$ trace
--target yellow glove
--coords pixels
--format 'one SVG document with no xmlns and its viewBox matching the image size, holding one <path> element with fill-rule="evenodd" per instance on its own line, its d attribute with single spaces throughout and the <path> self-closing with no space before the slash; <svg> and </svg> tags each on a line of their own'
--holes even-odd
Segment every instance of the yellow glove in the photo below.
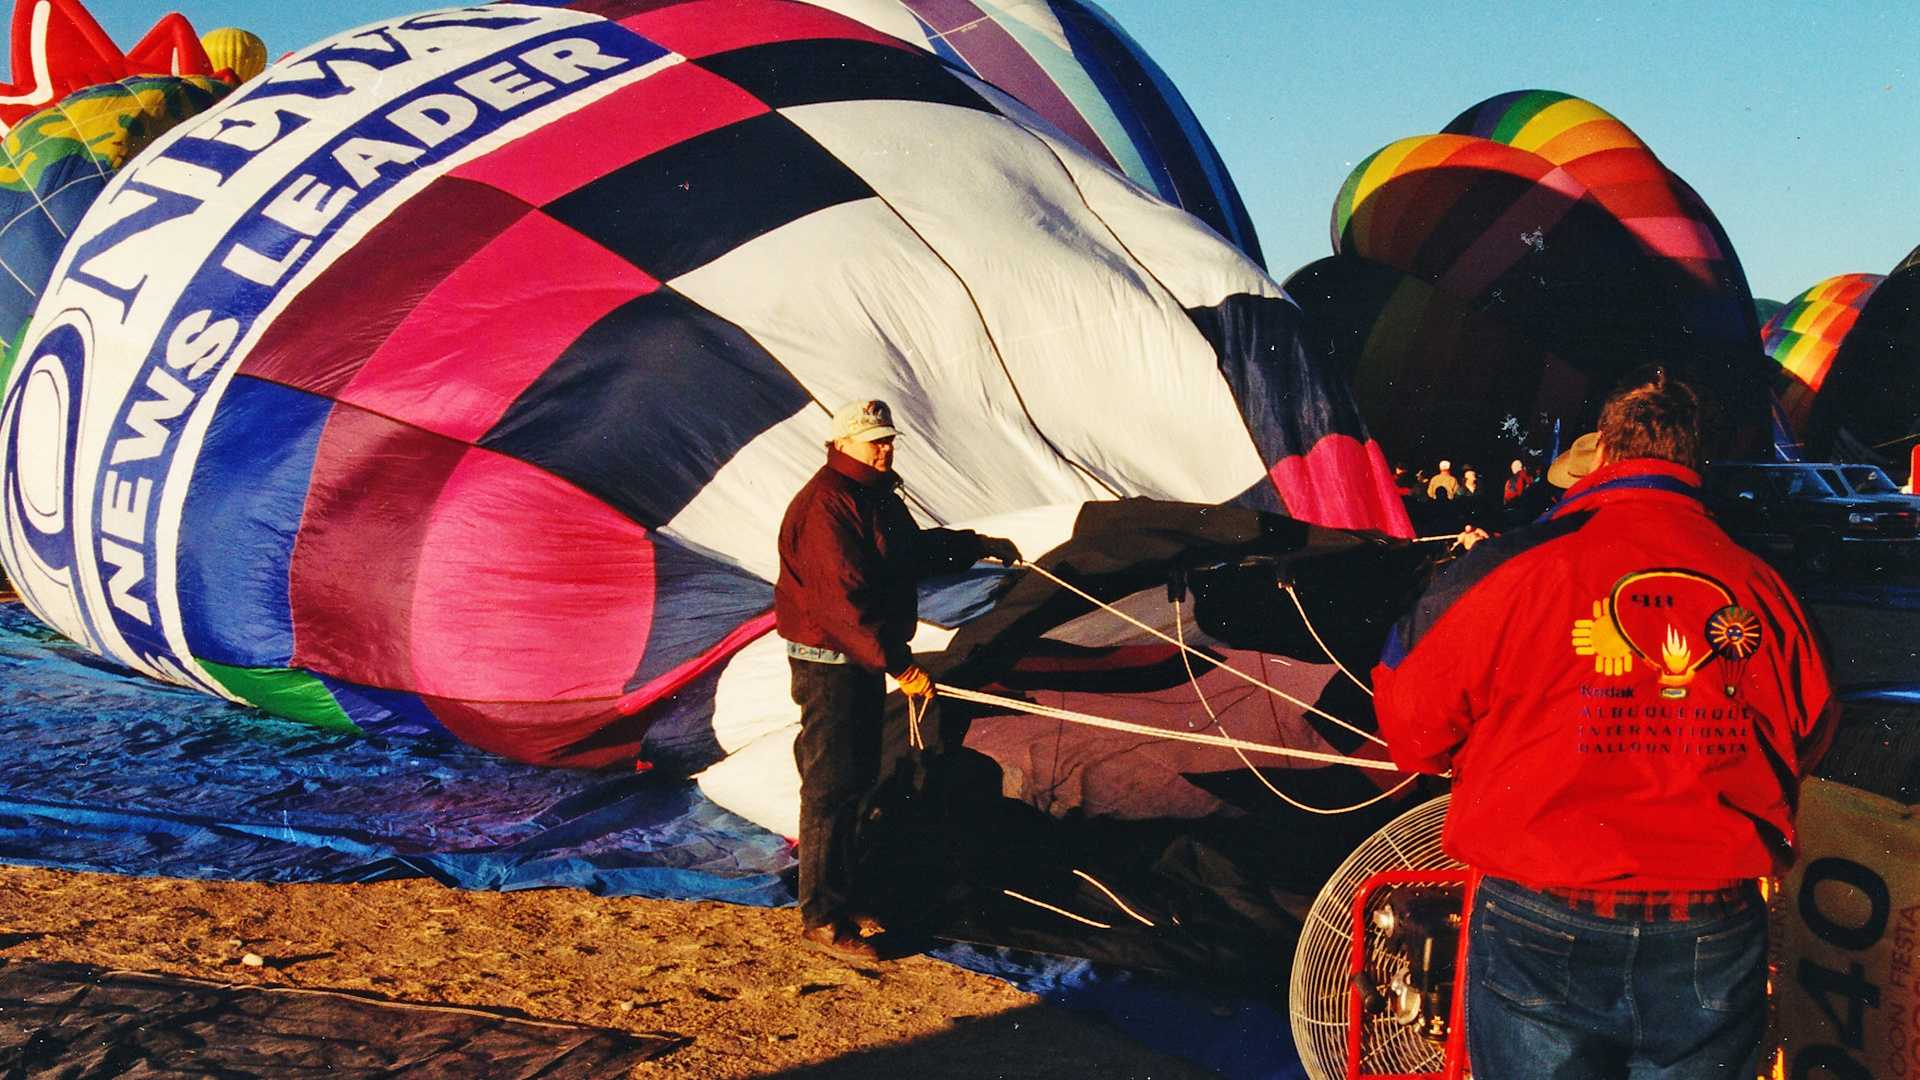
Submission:
<svg viewBox="0 0 1920 1080">
<path fill-rule="evenodd" d="M 903 693 L 910 697 L 930 696 L 934 689 L 934 684 L 930 677 L 915 664 L 897 676 L 897 681 Z"/>
<path fill-rule="evenodd" d="M 1608 676 L 1624 675 L 1632 670 L 1632 651 L 1615 626 L 1610 613 L 1610 600 L 1603 599 L 1593 603 L 1593 619 L 1578 619 L 1574 622 L 1571 634 L 1573 648 L 1578 655 L 1594 657 L 1594 669 L 1596 673 Z"/>
</svg>

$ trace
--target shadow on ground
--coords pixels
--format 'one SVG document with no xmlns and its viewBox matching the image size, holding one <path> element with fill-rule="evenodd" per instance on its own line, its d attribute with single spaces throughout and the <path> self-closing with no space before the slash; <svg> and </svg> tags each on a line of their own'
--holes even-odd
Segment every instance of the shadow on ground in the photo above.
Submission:
<svg viewBox="0 0 1920 1080">
<path fill-rule="evenodd" d="M 961 1018 L 954 1030 L 938 1036 L 851 1054 L 820 1063 L 767 1074 L 785 1080 L 980 1080 L 1060 1080 L 1083 1077 L 1148 1080 L 1204 1080 L 1219 1074 L 1142 1049 L 1129 1054 L 1107 1043 L 1089 1057 L 1090 1040 L 1074 1039 L 1073 1027 L 1100 1022 L 1041 1006 L 976 1018 Z M 1304 1076 L 1295 1071 L 1274 1074 L 1276 1078 Z"/>
</svg>

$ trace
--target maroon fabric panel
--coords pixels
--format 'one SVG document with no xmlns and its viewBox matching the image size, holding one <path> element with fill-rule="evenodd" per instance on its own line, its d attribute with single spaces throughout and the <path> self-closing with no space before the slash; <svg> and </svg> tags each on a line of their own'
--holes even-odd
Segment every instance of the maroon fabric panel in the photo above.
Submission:
<svg viewBox="0 0 1920 1080">
<path fill-rule="evenodd" d="M 682 63 L 650 76 L 545 125 L 456 169 L 452 175 L 486 184 L 519 197 L 530 204 L 544 206 L 662 150 L 768 111 L 768 106 L 738 86 L 696 65 Z M 593 153 L 581 153 L 581 147 L 593 147 Z"/>
<path fill-rule="evenodd" d="M 589 701 L 493 703 L 422 697 L 436 718 L 460 741 L 517 760 L 534 764 L 590 768 L 631 763 L 640 757 L 640 741 L 649 723 L 644 716 L 623 715 L 613 700 Z"/>
<path fill-rule="evenodd" d="M 321 437 L 290 572 L 290 601 L 294 638 L 292 666 L 380 689 L 412 690 L 411 617 L 418 564 L 432 504 L 470 446 L 345 404 L 337 404 Z"/>
<path fill-rule="evenodd" d="M 574 0 L 566 5 L 568 9 L 598 16 L 615 21 L 657 10 L 677 6 L 694 0 Z"/>
<path fill-rule="evenodd" d="M 240 372 L 334 398 L 401 323 L 409 312 L 451 273 L 532 208 L 524 202 L 491 186 L 443 177 L 401 206 L 308 285 L 275 320 L 241 366 Z"/>
</svg>

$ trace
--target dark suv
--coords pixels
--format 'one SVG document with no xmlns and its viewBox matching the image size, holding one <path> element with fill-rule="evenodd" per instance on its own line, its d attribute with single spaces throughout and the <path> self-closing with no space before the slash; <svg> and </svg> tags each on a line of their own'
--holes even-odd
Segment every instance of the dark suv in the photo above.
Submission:
<svg viewBox="0 0 1920 1080">
<path fill-rule="evenodd" d="M 1811 575 L 1827 575 L 1843 564 L 1909 565 L 1920 550 L 1920 497 L 1902 494 L 1882 470 L 1874 466 L 1821 463 L 1731 463 L 1711 467 L 1707 480 L 1708 494 L 1721 525 L 1742 544 L 1762 554 L 1791 560 L 1793 566 Z"/>
</svg>

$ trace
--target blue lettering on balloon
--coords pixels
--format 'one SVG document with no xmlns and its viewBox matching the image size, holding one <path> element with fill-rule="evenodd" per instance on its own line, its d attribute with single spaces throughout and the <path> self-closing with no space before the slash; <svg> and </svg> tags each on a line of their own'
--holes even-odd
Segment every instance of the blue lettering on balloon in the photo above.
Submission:
<svg viewBox="0 0 1920 1080">
<path fill-rule="evenodd" d="M 196 211 L 204 202 L 202 198 L 135 181 L 127 184 L 112 199 L 113 206 L 136 201 L 144 204 L 107 228 L 77 244 L 66 276 L 97 291 L 120 305 L 123 320 L 149 278 L 143 273 L 130 281 L 115 281 L 107 274 L 101 256 L 110 256 L 113 249 L 135 236 Z"/>
<path fill-rule="evenodd" d="M 189 282 L 157 335 L 128 397 L 120 405 L 112 428 L 120 462 L 112 472 L 117 485 L 152 484 L 144 528 L 121 530 L 142 537 L 137 543 L 100 534 L 94 538 L 96 561 L 113 570 L 111 618 L 133 648 L 170 652 L 149 607 L 161 492 L 178 450 L 178 434 L 228 354 L 330 238 L 405 179 L 441 164 L 528 114 L 668 56 L 667 50 L 610 21 L 563 27 L 525 40 L 416 87 L 354 124 L 295 166 L 242 216 Z M 200 200 L 154 188 L 154 204 L 89 243 L 88 251 L 104 251 L 167 219 L 191 212 Z M 332 58 L 365 64 L 406 59 L 405 51 L 343 46 L 321 51 L 320 77 L 295 80 L 288 92 L 304 94 L 345 84 L 352 66 L 334 67 Z M 472 101 L 471 119 L 456 131 L 436 123 L 427 143 L 409 132 L 428 130 L 418 123 L 402 126 L 391 119 L 422 99 L 452 95 Z M 422 31 L 456 25 L 520 25 L 538 18 L 454 12 L 418 17 L 407 25 Z M 168 149 L 218 157 L 228 167 L 232 160 L 206 148 L 206 134 L 197 131 Z M 139 286 L 88 283 L 130 306 Z M 191 350 L 193 364 L 169 363 L 169 341 Z M 233 171 L 213 166 L 224 178 Z"/>
</svg>

